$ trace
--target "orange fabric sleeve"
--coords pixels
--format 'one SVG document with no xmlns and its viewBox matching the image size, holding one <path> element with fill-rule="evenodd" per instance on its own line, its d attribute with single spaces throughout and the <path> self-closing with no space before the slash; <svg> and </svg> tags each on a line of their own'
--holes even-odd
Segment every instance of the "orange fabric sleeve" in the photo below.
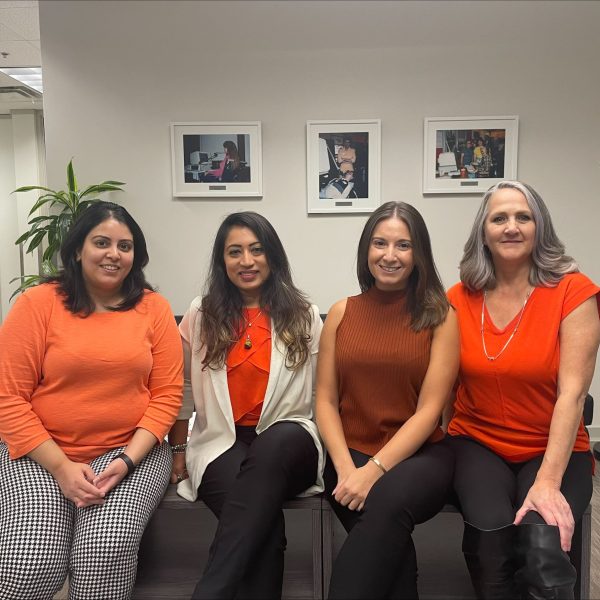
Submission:
<svg viewBox="0 0 600 600">
<path fill-rule="evenodd" d="M 17 458 L 26 454 L 51 437 L 32 408 L 31 398 L 34 391 L 42 377 L 42 366 L 45 350 L 46 331 L 54 300 L 54 292 L 48 284 L 30 290 L 19 296 L 0 328 L 0 438 L 8 444 L 11 458 Z"/>
</svg>

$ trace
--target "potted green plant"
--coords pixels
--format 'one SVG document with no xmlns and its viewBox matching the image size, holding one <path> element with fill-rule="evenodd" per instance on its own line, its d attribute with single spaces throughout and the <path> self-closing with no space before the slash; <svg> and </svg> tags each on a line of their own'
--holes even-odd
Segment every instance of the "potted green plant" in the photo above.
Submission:
<svg viewBox="0 0 600 600">
<path fill-rule="evenodd" d="M 15 244 L 27 244 L 26 253 L 33 253 L 45 240 L 45 248 L 42 255 L 42 261 L 39 275 L 26 275 L 14 278 L 11 282 L 18 281 L 22 282 L 11 297 L 41 282 L 44 277 L 58 274 L 57 258 L 62 242 L 71 225 L 88 206 L 99 199 L 96 195 L 111 191 L 122 191 L 123 182 L 108 180 L 99 184 L 91 185 L 83 190 L 79 190 L 71 159 L 67 167 L 67 190 L 54 190 L 41 186 L 26 186 L 16 189 L 14 193 L 28 192 L 34 190 L 39 190 L 43 192 L 30 210 L 28 224 L 30 228 L 17 239 Z M 48 205 L 50 214 L 33 216 L 43 205 Z"/>
</svg>

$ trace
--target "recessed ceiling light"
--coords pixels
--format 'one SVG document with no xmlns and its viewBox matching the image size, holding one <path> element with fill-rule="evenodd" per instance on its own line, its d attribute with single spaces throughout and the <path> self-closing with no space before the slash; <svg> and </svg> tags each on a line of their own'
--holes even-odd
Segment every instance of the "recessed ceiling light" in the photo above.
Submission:
<svg viewBox="0 0 600 600">
<path fill-rule="evenodd" d="M 14 79 L 35 90 L 43 94 L 42 67 L 22 67 L 20 68 L 0 68 L 0 71 Z"/>
</svg>

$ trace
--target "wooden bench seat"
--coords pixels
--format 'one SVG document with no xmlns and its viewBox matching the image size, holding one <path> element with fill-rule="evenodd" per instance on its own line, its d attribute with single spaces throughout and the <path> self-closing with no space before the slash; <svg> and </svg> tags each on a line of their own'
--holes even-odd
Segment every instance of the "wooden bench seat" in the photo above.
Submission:
<svg viewBox="0 0 600 600">
<path fill-rule="evenodd" d="M 208 554 L 208 549 L 216 528 L 216 520 L 204 502 L 191 503 L 177 495 L 175 485 L 170 485 L 142 540 L 137 582 L 133 598 L 141 600 L 173 600 L 190 597 Z M 345 535 L 327 500 L 320 495 L 307 498 L 298 498 L 285 503 L 286 523 L 288 541 L 283 596 L 290 600 L 320 600 L 326 596 L 335 553 L 343 541 Z M 439 515 L 426 524 L 417 527 L 415 536 L 420 566 L 420 587 L 427 593 L 421 593 L 421 598 L 473 598 L 460 551 L 461 526 L 458 518 L 451 532 L 444 531 L 448 526 L 444 516 L 458 511 L 451 505 L 446 505 Z M 591 508 L 589 506 L 575 530 L 571 559 L 579 574 L 574 597 L 581 600 L 589 598 L 590 588 L 591 524 Z M 446 581 L 427 581 L 423 576 L 433 579 L 438 569 L 444 572 L 438 560 L 445 560 L 439 546 L 447 545 L 449 532 L 454 539 L 453 560 L 461 571 L 461 589 L 453 592 Z M 298 511 L 306 511 L 306 515 L 296 516 Z"/>
</svg>

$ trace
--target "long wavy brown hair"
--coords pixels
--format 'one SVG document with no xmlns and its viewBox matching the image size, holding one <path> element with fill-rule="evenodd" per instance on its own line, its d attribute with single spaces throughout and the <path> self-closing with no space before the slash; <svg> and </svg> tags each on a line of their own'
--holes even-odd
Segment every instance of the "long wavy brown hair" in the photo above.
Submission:
<svg viewBox="0 0 600 600">
<path fill-rule="evenodd" d="M 297 369 L 309 359 L 310 331 L 313 317 L 307 297 L 293 283 L 288 259 L 282 244 L 274 228 L 266 218 L 256 212 L 246 211 L 232 214 L 225 218 L 215 237 L 206 289 L 201 305 L 201 325 L 200 342 L 207 349 L 203 362 L 204 368 L 218 369 L 223 367 L 230 348 L 239 338 L 240 325 L 243 321 L 243 302 L 240 292 L 227 275 L 224 258 L 225 241 L 232 227 L 244 227 L 251 230 L 263 247 L 270 271 L 270 275 L 261 288 L 260 306 L 271 318 L 274 331 L 286 348 L 286 368 Z"/>
<path fill-rule="evenodd" d="M 359 243 L 357 254 L 357 274 L 361 291 L 365 292 L 375 285 L 375 279 L 368 267 L 368 254 L 374 230 L 380 221 L 395 217 L 404 221 L 412 238 L 414 267 L 409 277 L 407 287 L 407 306 L 411 316 L 411 326 L 414 331 L 436 327 L 445 321 L 450 305 L 433 259 L 430 239 L 426 225 L 420 213 L 410 204 L 392 201 L 384 204 L 377 208 L 365 224 Z"/>
</svg>

